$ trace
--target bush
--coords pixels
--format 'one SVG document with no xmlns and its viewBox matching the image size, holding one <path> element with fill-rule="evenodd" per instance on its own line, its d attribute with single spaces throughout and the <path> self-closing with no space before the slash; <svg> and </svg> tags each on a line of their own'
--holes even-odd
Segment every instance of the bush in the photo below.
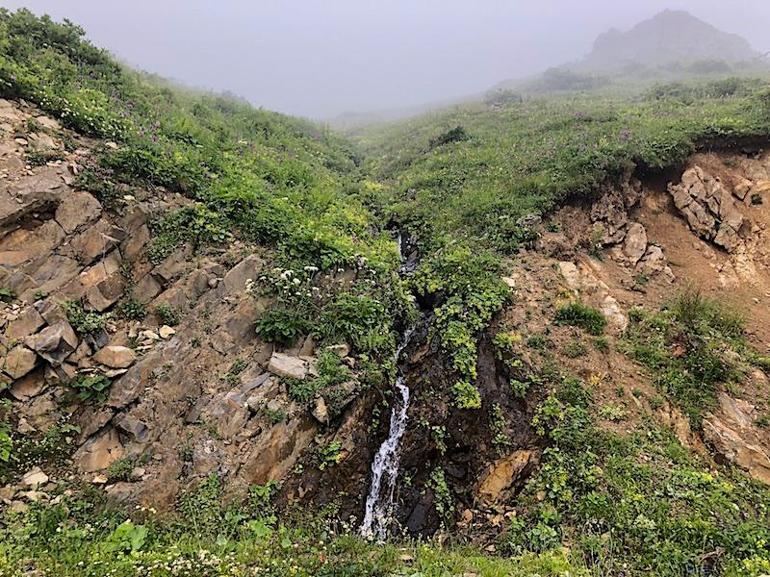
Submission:
<svg viewBox="0 0 770 577">
<path fill-rule="evenodd" d="M 482 403 L 481 396 L 477 388 L 467 381 L 458 381 L 453 386 L 454 403 L 457 408 L 462 409 L 480 409 Z"/>
<path fill-rule="evenodd" d="M 578 302 L 573 302 L 558 309 L 555 318 L 557 324 L 575 326 L 581 328 L 592 335 L 598 336 L 602 334 L 607 324 L 607 320 L 599 310 L 590 307 Z"/>
<path fill-rule="evenodd" d="M 286 346 L 290 345 L 297 341 L 300 337 L 308 333 L 310 324 L 301 310 L 279 307 L 268 310 L 257 322 L 256 331 L 259 337 L 267 342 L 280 344 Z"/>
<path fill-rule="evenodd" d="M 179 324 L 180 320 L 180 316 L 178 312 L 167 303 L 160 303 L 155 307 L 155 312 L 162 324 L 170 326 L 175 326 Z"/>
<path fill-rule="evenodd" d="M 86 311 L 80 301 L 69 301 L 62 304 L 67 316 L 69 322 L 73 329 L 81 336 L 86 335 L 93 334 L 104 329 L 110 317 L 109 313 L 104 314 L 92 311 Z"/>
</svg>

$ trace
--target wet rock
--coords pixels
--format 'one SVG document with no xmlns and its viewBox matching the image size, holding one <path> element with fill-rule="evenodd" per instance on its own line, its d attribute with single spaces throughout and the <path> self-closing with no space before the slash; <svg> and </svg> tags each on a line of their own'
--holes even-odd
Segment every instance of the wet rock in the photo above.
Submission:
<svg viewBox="0 0 770 577">
<path fill-rule="evenodd" d="M 46 360 L 53 366 L 58 366 L 77 349 L 79 341 L 72 328 L 67 321 L 59 321 L 59 322 L 42 330 L 41 332 L 25 339 L 25 344 Z"/>
<path fill-rule="evenodd" d="M 306 362 L 299 358 L 282 353 L 274 352 L 270 359 L 267 370 L 276 375 L 286 377 L 303 380 L 308 375 L 308 366 Z"/>
<path fill-rule="evenodd" d="M 110 368 L 121 369 L 131 366 L 136 360 L 136 353 L 131 349 L 125 346 L 109 345 L 99 350 L 93 357 L 94 361 Z"/>
<path fill-rule="evenodd" d="M 37 361 L 37 355 L 30 349 L 21 345 L 17 345 L 10 350 L 7 354 L 4 361 L 0 367 L 4 373 L 13 379 L 18 379 L 28 374 L 35 368 Z"/>
</svg>

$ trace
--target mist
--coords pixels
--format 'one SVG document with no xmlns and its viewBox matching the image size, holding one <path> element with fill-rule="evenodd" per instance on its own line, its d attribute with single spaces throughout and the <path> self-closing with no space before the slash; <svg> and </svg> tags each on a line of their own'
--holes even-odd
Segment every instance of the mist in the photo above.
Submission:
<svg viewBox="0 0 770 577">
<path fill-rule="evenodd" d="M 22 7 L 60 19 L 68 18 L 83 27 L 94 44 L 104 47 L 132 66 L 201 88 L 234 92 L 260 107 L 317 119 L 329 119 L 342 114 L 395 109 L 442 102 L 481 92 L 503 80 L 534 74 L 546 68 L 579 58 L 590 51 L 594 37 L 612 27 L 626 29 L 666 8 L 683 9 L 725 31 L 741 34 L 759 51 L 770 52 L 767 26 L 770 22 L 770 4 L 765 0 L 649 0 L 629 2 L 610 0 L 567 1 L 463 0 L 209 0 L 134 0 L 130 2 L 107 2 L 103 0 L 23 0 L 0 2 L 1 6 L 12 9 Z"/>
</svg>

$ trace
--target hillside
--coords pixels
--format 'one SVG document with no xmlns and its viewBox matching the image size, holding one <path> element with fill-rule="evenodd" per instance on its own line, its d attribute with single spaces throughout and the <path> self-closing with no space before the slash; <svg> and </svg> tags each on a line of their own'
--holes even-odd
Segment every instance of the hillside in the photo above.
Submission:
<svg viewBox="0 0 770 577">
<path fill-rule="evenodd" d="M 739 35 L 726 33 L 684 11 L 666 10 L 624 32 L 613 29 L 597 37 L 591 52 L 578 64 L 578 68 L 595 71 L 612 71 L 628 66 L 656 67 L 692 64 L 698 62 L 716 61 L 729 63 L 746 62 L 758 59 L 761 55 L 754 50 L 746 40 Z"/>
<path fill-rule="evenodd" d="M 639 23 L 628 31 L 610 30 L 596 37 L 591 53 L 583 57 L 551 68 L 531 78 L 511 79 L 501 82 L 487 92 L 487 101 L 494 101 L 526 93 L 550 93 L 584 91 L 612 92 L 635 96 L 656 84 L 711 78 L 717 80 L 738 76 L 768 78 L 768 60 L 752 48 L 746 40 L 738 35 L 726 33 L 684 11 L 665 10 L 649 19 Z"/>
<path fill-rule="evenodd" d="M 770 282 L 770 92 L 762 79 L 734 78 L 662 85 L 638 95 L 572 93 L 477 103 L 406 122 L 360 130 L 351 141 L 307 122 L 252 108 L 232 98 L 194 92 L 126 68 L 87 41 L 76 25 L 1 10 L 0 23 L 0 576 L 418 575 L 763 575 L 770 571 L 770 335 L 766 288 Z"/>
</svg>

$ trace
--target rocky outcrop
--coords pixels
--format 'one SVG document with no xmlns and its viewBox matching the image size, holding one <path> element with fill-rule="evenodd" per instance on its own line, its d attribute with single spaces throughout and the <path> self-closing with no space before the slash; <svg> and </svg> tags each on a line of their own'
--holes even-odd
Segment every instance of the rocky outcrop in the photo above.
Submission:
<svg viewBox="0 0 770 577">
<path fill-rule="evenodd" d="M 756 417 L 756 408 L 746 401 L 735 399 L 724 393 L 720 393 L 718 400 L 718 410 L 707 415 L 703 422 L 703 432 L 704 440 L 716 454 L 725 461 L 733 464 L 747 472 L 750 476 L 770 485 L 770 454 L 767 436 L 762 434 L 755 425 Z"/>
<path fill-rule="evenodd" d="M 744 217 L 737 207 L 732 194 L 723 184 L 718 177 L 713 176 L 696 165 L 684 172 L 679 184 L 669 184 L 668 189 L 675 206 L 685 219 L 692 230 L 700 237 L 711 241 L 729 252 L 735 252 L 742 243 L 742 231 L 744 223 Z M 737 186 L 736 198 L 746 197 L 745 187 Z"/>
</svg>

